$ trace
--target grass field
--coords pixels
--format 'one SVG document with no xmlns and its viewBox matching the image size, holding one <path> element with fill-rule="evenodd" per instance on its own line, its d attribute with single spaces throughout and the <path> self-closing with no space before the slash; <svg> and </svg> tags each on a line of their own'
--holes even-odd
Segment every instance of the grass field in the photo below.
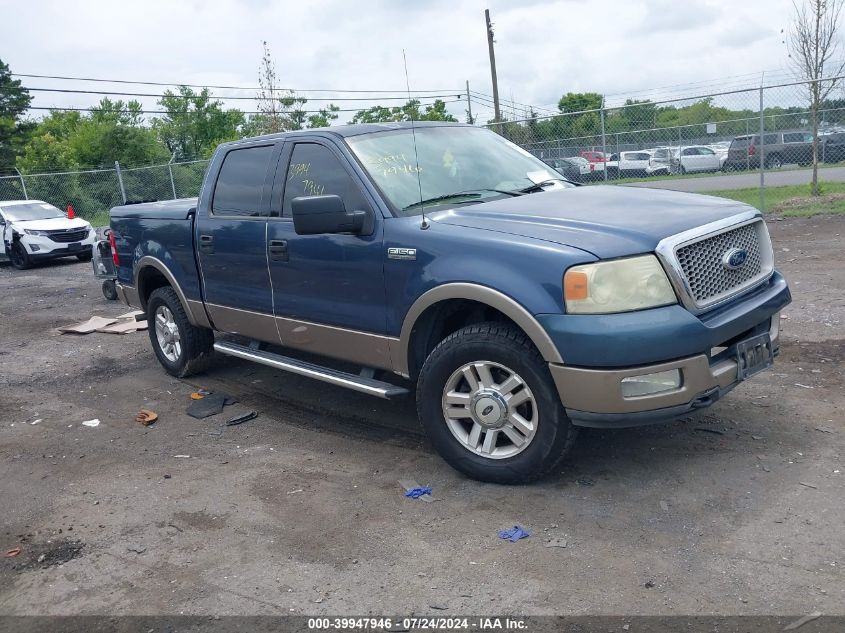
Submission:
<svg viewBox="0 0 845 633">
<path fill-rule="evenodd" d="M 795 185 L 765 188 L 765 198 L 764 208 L 766 212 L 786 216 L 810 216 L 820 214 L 834 214 L 845 213 L 845 183 L 831 182 L 820 183 L 822 195 L 818 197 L 809 196 L 809 185 Z M 750 188 L 707 192 L 708 194 L 732 199 L 760 208 L 760 188 Z"/>
</svg>

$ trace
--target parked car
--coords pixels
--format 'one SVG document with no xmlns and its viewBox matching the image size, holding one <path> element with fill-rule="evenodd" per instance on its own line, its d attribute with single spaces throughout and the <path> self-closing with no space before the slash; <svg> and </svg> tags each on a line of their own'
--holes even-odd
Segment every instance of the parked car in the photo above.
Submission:
<svg viewBox="0 0 845 633">
<path fill-rule="evenodd" d="M 604 153 L 600 151 L 591 150 L 581 151 L 580 156 L 586 160 L 591 163 L 606 163 L 606 157 Z"/>
<path fill-rule="evenodd" d="M 773 249 L 760 211 L 736 201 L 664 190 L 617 187 L 577 187 L 561 180 L 546 164 L 488 130 L 458 124 L 397 122 L 287 132 L 222 144 L 212 157 L 198 198 L 123 206 L 110 210 L 120 297 L 146 312 L 152 349 L 166 371 L 181 378 L 204 369 L 214 351 L 384 398 L 415 396 L 419 417 L 435 448 L 454 468 L 483 481 L 523 483 L 552 470 L 574 443 L 577 427 L 621 427 L 682 417 L 712 404 L 742 381 L 771 366 L 778 347 L 779 311 L 791 301 L 786 281 L 773 267 Z"/>
<path fill-rule="evenodd" d="M 671 166 L 673 172 L 682 174 L 689 173 L 713 171 L 719 171 L 721 167 L 722 162 L 716 152 L 712 149 L 706 146 L 696 145 L 676 148 L 672 151 Z"/>
<path fill-rule="evenodd" d="M 845 133 L 838 132 L 827 135 L 822 139 L 820 139 L 819 156 L 819 160 L 828 163 L 835 163 L 845 160 Z"/>
<path fill-rule="evenodd" d="M 608 160 L 605 164 L 609 178 L 630 177 L 643 176 L 647 174 L 647 170 L 651 156 L 647 151 L 631 151 L 611 154 Z"/>
<path fill-rule="evenodd" d="M 670 160 L 671 156 L 671 148 L 665 147 L 660 147 L 649 150 L 650 157 L 649 162 L 645 169 L 647 176 L 667 176 L 671 174 Z"/>
<path fill-rule="evenodd" d="M 594 170 L 586 159 L 579 157 L 572 157 L 568 158 L 549 159 L 547 163 L 567 179 L 572 182 L 582 182 L 589 180 Z"/>
<path fill-rule="evenodd" d="M 9 259 L 14 267 L 20 270 L 28 269 L 35 262 L 69 256 L 74 256 L 83 261 L 90 261 L 92 254 L 92 248 L 96 240 L 95 232 L 87 221 L 79 218 L 70 219 L 55 206 L 39 200 L 0 201 L 0 234 L 3 240 L 3 247 L 1 255 Z"/>
<path fill-rule="evenodd" d="M 762 148 L 760 144 L 760 135 L 745 135 L 734 138 L 729 149 L 727 159 L 722 167 L 725 171 L 759 168 L 761 149 L 764 156 L 764 165 L 766 169 L 777 169 L 786 164 L 793 164 L 806 165 L 812 163 L 812 133 L 805 131 L 784 131 L 764 134 Z"/>
</svg>

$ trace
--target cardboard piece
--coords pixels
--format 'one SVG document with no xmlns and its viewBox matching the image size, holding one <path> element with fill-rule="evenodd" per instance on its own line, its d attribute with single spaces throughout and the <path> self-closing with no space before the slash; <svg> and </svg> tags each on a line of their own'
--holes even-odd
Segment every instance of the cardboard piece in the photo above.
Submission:
<svg viewBox="0 0 845 633">
<path fill-rule="evenodd" d="M 117 322 L 117 319 L 111 318 L 106 318 L 98 316 L 93 316 L 87 321 L 70 326 L 66 326 L 58 328 L 58 331 L 62 333 L 88 334 L 97 330 L 113 324 Z"/>
<path fill-rule="evenodd" d="M 148 326 L 147 321 L 122 320 L 115 323 L 95 330 L 98 332 L 120 334 L 124 334 L 137 331 L 138 330 L 145 330 Z"/>
</svg>

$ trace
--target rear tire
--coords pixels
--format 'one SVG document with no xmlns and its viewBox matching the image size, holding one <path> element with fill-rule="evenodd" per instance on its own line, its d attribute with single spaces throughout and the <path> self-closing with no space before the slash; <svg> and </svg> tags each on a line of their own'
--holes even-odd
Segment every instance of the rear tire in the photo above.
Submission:
<svg viewBox="0 0 845 633">
<path fill-rule="evenodd" d="M 435 347 L 423 365 L 417 387 L 417 407 L 420 420 L 438 453 L 455 469 L 474 479 L 501 484 L 522 484 L 535 480 L 552 470 L 562 459 L 575 441 L 577 430 L 566 416 L 546 362 L 526 334 L 509 325 L 491 322 L 466 327 L 450 335 Z"/>
<path fill-rule="evenodd" d="M 214 337 L 211 330 L 197 327 L 191 324 L 175 291 L 169 285 L 152 291 L 147 303 L 147 313 L 148 331 L 153 349 L 159 361 L 167 372 L 180 378 L 204 371 L 212 358 Z"/>
</svg>

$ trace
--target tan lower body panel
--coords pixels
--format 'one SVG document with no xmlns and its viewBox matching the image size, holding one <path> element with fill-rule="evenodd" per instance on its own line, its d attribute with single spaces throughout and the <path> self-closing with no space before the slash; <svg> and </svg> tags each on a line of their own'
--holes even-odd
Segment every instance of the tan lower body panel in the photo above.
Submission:
<svg viewBox="0 0 845 633">
<path fill-rule="evenodd" d="M 701 394 L 716 387 L 725 389 L 737 381 L 737 364 L 735 360 L 723 360 L 711 367 L 708 356 L 703 354 L 684 359 L 652 365 L 616 370 L 598 370 L 550 364 L 549 367 L 564 407 L 584 412 L 614 414 L 643 412 L 687 404 Z M 681 371 L 681 387 L 672 390 L 643 396 L 624 397 L 621 390 L 621 382 L 623 378 L 677 369 Z"/>
<path fill-rule="evenodd" d="M 338 359 L 373 368 L 394 370 L 390 352 L 391 345 L 399 340 L 375 334 L 259 313 L 212 304 L 206 304 L 215 329 L 306 352 Z"/>
</svg>

